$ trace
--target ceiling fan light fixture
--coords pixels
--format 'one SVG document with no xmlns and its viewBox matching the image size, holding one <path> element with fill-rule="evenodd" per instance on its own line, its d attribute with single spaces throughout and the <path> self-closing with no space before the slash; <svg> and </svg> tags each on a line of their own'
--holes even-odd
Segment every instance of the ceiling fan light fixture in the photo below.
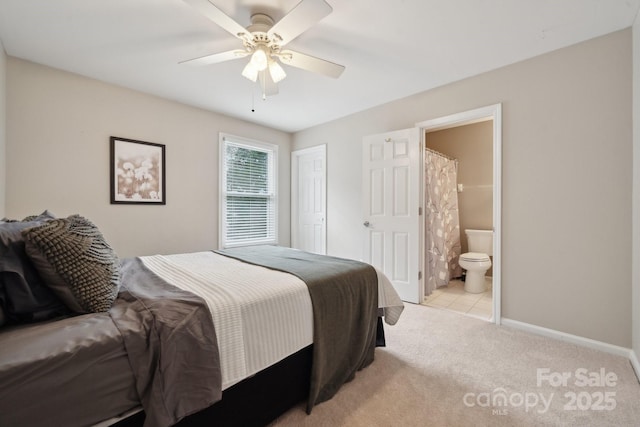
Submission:
<svg viewBox="0 0 640 427">
<path fill-rule="evenodd" d="M 242 76 L 252 81 L 252 82 L 256 82 L 257 80 L 258 74 L 259 72 L 254 65 L 252 61 L 249 61 L 242 71 Z"/>
<path fill-rule="evenodd" d="M 278 83 L 286 77 L 286 73 L 284 70 L 276 60 L 272 59 L 271 59 L 269 63 L 269 72 L 270 70 L 271 77 L 274 83 Z"/>
<path fill-rule="evenodd" d="M 266 47 L 262 45 L 257 47 L 252 55 L 250 62 L 258 71 L 262 71 L 266 69 L 268 65 L 269 57 L 266 51 Z"/>
</svg>

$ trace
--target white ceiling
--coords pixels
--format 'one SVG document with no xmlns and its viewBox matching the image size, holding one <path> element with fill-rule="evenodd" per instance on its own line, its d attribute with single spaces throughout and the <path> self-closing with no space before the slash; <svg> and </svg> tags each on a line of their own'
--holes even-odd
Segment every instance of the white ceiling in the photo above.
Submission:
<svg viewBox="0 0 640 427">
<path fill-rule="evenodd" d="M 390 101 L 631 26 L 640 6 L 640 0 L 327 0 L 334 10 L 331 14 L 290 43 L 286 47 L 347 66 L 345 72 L 336 80 L 283 65 L 288 75 L 279 85 L 280 93 L 263 101 L 258 84 L 251 82 L 240 75 L 247 58 L 201 67 L 179 65 L 180 61 L 241 47 L 239 41 L 180 0 L 0 0 L 0 38 L 6 51 L 10 55 L 290 132 L 294 132 Z M 296 5 L 299 0 L 210 0 L 243 26 L 249 25 L 251 12 L 267 12 L 277 21 Z"/>
</svg>

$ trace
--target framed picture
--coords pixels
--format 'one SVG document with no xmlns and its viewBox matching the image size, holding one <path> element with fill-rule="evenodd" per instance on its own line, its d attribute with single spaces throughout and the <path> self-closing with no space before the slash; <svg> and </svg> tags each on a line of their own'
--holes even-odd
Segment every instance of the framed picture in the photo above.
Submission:
<svg viewBox="0 0 640 427">
<path fill-rule="evenodd" d="M 157 204 L 162 205 L 166 204 L 165 171 L 165 145 L 116 137 L 111 136 L 110 141 L 110 152 L 111 204 Z"/>
</svg>

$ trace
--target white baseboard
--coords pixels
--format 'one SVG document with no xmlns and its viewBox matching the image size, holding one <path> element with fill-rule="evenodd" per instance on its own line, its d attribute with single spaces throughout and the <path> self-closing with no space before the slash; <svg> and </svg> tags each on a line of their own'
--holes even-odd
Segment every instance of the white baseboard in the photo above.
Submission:
<svg viewBox="0 0 640 427">
<path fill-rule="evenodd" d="M 568 342 L 585 347 L 628 358 L 631 362 L 636 372 L 636 375 L 640 374 L 640 366 L 634 352 L 631 349 L 606 343 L 599 341 L 546 328 L 502 317 L 501 322 L 502 325 L 559 340 Z"/>
<path fill-rule="evenodd" d="M 633 368 L 637 378 L 640 383 L 640 363 L 636 354 L 634 350 L 632 350 L 634 349 L 630 350 L 630 362 Z"/>
</svg>

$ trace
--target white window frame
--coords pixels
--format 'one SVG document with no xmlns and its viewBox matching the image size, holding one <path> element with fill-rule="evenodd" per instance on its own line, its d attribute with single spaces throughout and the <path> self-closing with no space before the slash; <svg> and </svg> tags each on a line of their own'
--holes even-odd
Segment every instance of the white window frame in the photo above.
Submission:
<svg viewBox="0 0 640 427">
<path fill-rule="evenodd" d="M 219 133 L 219 180 L 220 184 L 219 195 L 219 248 L 224 248 L 246 246 L 262 244 L 278 244 L 278 147 L 277 145 L 224 133 Z M 269 197 L 273 204 L 273 226 L 274 234 L 272 238 L 258 239 L 240 242 L 227 242 L 227 185 L 226 148 L 228 144 L 231 144 L 245 148 L 269 153 L 271 158 L 269 169 L 271 195 L 270 193 Z"/>
</svg>

